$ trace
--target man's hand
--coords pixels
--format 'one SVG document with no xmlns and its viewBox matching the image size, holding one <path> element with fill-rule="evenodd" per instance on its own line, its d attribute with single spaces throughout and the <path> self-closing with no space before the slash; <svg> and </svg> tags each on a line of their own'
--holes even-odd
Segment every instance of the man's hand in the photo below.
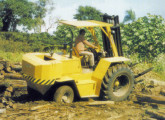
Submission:
<svg viewBox="0 0 165 120">
<path fill-rule="evenodd" d="M 98 47 L 96 46 L 94 46 L 93 49 L 98 49 Z"/>
</svg>

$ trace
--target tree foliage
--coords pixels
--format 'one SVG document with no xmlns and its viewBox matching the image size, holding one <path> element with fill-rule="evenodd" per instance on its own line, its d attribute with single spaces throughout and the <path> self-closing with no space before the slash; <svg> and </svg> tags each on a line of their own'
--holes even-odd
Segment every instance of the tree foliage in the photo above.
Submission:
<svg viewBox="0 0 165 120">
<path fill-rule="evenodd" d="M 124 46 L 124 47 L 128 54 L 133 54 L 138 53 L 140 58 L 144 59 L 147 58 L 151 60 L 155 57 L 159 55 L 161 53 L 165 53 L 165 26 L 164 19 L 160 16 L 156 15 L 152 15 L 148 14 L 148 16 L 143 17 L 139 18 L 136 22 L 130 23 L 126 25 L 122 28 L 122 39 Z"/>
<path fill-rule="evenodd" d="M 55 36 L 58 44 L 70 43 L 72 40 L 73 38 L 73 41 L 78 34 L 78 29 L 77 28 L 66 25 L 60 25 L 57 27 L 57 31 L 55 32 L 54 33 Z M 73 32 L 73 37 L 72 35 Z"/>
<path fill-rule="evenodd" d="M 0 0 L 0 27 L 1 31 L 15 31 L 17 30 L 17 26 L 22 26 L 27 29 L 29 30 L 36 26 L 37 22 L 39 17 L 42 18 L 44 17 L 46 10 L 43 6 L 45 5 L 45 0 L 39 0 L 39 4 L 32 2 L 27 1 L 29 0 Z"/>
<path fill-rule="evenodd" d="M 123 23 L 130 22 L 128 21 L 134 22 L 136 20 L 136 16 L 135 12 L 131 9 L 129 10 L 128 11 L 127 9 L 126 14 L 124 18 Z"/>
<path fill-rule="evenodd" d="M 89 6 L 79 6 L 78 11 L 77 9 L 77 14 L 74 15 L 74 18 L 78 20 L 96 20 L 100 21 L 101 20 L 101 16 L 100 16 L 102 13 L 100 11 L 93 7 Z"/>
</svg>

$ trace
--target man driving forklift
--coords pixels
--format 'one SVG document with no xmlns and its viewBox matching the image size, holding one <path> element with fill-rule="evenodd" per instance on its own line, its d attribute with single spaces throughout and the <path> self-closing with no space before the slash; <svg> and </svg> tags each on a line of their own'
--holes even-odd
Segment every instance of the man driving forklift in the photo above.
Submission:
<svg viewBox="0 0 165 120">
<path fill-rule="evenodd" d="M 93 68 L 94 64 L 94 54 L 92 52 L 86 51 L 88 49 L 84 47 L 86 46 L 84 45 L 86 45 L 91 48 L 93 49 L 97 49 L 99 47 L 95 46 L 89 42 L 84 38 L 85 34 L 85 30 L 83 29 L 82 28 L 79 32 L 79 35 L 76 37 L 75 42 L 75 47 L 79 54 L 80 55 L 84 56 L 85 55 L 89 56 L 89 68 Z"/>
</svg>

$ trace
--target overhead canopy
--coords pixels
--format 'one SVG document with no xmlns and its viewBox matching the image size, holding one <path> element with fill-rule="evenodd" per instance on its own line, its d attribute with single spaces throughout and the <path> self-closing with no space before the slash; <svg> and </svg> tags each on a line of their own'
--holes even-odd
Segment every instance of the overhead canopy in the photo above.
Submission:
<svg viewBox="0 0 165 120">
<path fill-rule="evenodd" d="M 87 27 L 108 27 L 109 26 L 110 27 L 114 25 L 107 23 L 93 20 L 89 20 L 87 21 L 61 21 L 59 22 L 67 25 L 70 25 L 78 28 Z"/>
</svg>

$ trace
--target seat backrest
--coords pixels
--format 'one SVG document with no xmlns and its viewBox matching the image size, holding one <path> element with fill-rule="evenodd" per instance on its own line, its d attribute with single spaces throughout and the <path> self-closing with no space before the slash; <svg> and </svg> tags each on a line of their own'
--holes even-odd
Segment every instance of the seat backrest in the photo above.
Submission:
<svg viewBox="0 0 165 120">
<path fill-rule="evenodd" d="M 81 57 L 78 52 L 76 48 L 74 46 L 72 49 L 72 55 L 79 57 Z"/>
</svg>

